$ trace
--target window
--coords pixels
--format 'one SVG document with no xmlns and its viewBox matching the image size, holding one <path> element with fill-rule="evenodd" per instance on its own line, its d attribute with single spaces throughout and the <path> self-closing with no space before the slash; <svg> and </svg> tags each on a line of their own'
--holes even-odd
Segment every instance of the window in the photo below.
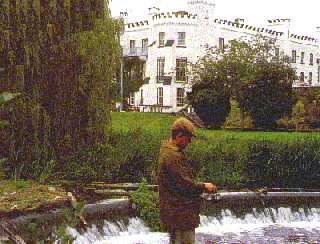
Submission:
<svg viewBox="0 0 320 244">
<path fill-rule="evenodd" d="M 309 72 L 309 81 L 308 79 L 310 86 L 312 83 L 313 77 L 313 73 L 311 72 Z"/>
<path fill-rule="evenodd" d="M 304 64 L 304 59 L 305 53 L 303 52 L 301 52 L 301 62 L 299 63 Z"/>
<path fill-rule="evenodd" d="M 176 61 L 176 81 L 186 81 L 187 79 L 186 80 L 187 63 L 187 58 L 177 58 Z"/>
<path fill-rule="evenodd" d="M 222 49 L 223 51 L 224 47 L 224 38 L 219 38 L 219 49 Z"/>
<path fill-rule="evenodd" d="M 163 106 L 163 87 L 159 87 L 158 89 L 157 87 L 157 104 Z"/>
<path fill-rule="evenodd" d="M 183 107 L 184 105 L 184 88 L 177 88 L 177 107 Z"/>
<path fill-rule="evenodd" d="M 318 66 L 318 83 L 320 83 L 320 66 Z"/>
<path fill-rule="evenodd" d="M 143 89 L 141 89 L 140 92 L 140 104 L 143 105 L 144 104 L 143 95 Z"/>
<path fill-rule="evenodd" d="M 130 53 L 134 53 L 136 51 L 135 44 L 135 40 L 130 40 Z"/>
<path fill-rule="evenodd" d="M 279 48 L 275 48 L 275 55 L 276 59 L 279 59 L 280 53 L 280 49 Z"/>
<path fill-rule="evenodd" d="M 164 71 L 165 62 L 165 58 L 163 57 L 161 57 L 157 59 L 157 79 L 158 83 L 159 81 L 163 81 Z"/>
<path fill-rule="evenodd" d="M 142 39 L 142 51 L 143 53 L 147 52 L 148 46 L 148 39 Z"/>
<path fill-rule="evenodd" d="M 296 54 L 296 50 L 292 50 L 292 58 L 291 59 L 292 63 L 296 63 L 296 59 L 297 55 Z"/>
<path fill-rule="evenodd" d="M 135 103 L 135 93 L 134 92 L 130 92 L 130 105 L 134 105 Z"/>
<path fill-rule="evenodd" d="M 300 72 L 300 82 L 304 82 L 304 72 Z"/>
<path fill-rule="evenodd" d="M 165 44 L 165 32 L 159 32 L 159 46 L 164 46 Z"/>
<path fill-rule="evenodd" d="M 178 32 L 178 46 L 185 46 L 186 44 L 186 33 L 184 32 Z"/>
<path fill-rule="evenodd" d="M 309 60 L 311 66 L 312 64 L 313 66 L 314 60 L 313 55 L 314 54 L 310 53 L 310 62 Z"/>
</svg>

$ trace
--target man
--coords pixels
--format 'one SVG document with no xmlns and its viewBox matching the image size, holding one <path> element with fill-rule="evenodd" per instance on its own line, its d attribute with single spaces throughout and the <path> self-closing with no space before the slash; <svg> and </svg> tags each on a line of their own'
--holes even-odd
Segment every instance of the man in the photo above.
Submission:
<svg viewBox="0 0 320 244">
<path fill-rule="evenodd" d="M 169 232 L 171 244 L 191 244 L 195 243 L 195 228 L 198 227 L 200 220 L 199 216 L 200 208 L 200 194 L 206 190 L 212 192 L 216 192 L 216 186 L 210 183 L 195 183 L 195 168 L 186 158 L 184 151 L 195 135 L 195 131 L 191 122 L 183 118 L 179 118 L 173 123 L 171 131 L 171 139 L 162 145 L 160 150 L 158 178 L 160 202 L 160 216 L 161 226 L 163 230 Z"/>
</svg>

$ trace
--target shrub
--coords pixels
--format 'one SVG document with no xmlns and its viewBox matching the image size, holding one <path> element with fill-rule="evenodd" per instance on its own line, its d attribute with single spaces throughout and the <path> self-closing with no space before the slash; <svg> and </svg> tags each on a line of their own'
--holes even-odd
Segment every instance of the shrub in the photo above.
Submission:
<svg viewBox="0 0 320 244">
<path fill-rule="evenodd" d="M 294 129 L 298 130 L 303 128 L 304 124 L 304 112 L 305 114 L 304 103 L 300 100 L 298 100 L 294 107 L 293 107 L 291 116 L 286 116 L 277 121 L 279 127 L 282 128 L 290 129 Z"/>
<path fill-rule="evenodd" d="M 147 188 L 147 180 L 143 179 L 137 191 L 131 193 L 131 198 L 137 209 L 137 213 L 140 218 L 154 231 L 160 231 L 160 214 L 159 197 L 158 193 L 151 191 Z"/>
<path fill-rule="evenodd" d="M 192 85 L 192 92 L 188 93 L 187 98 L 197 114 L 205 124 L 207 127 L 220 128 L 225 121 L 229 113 L 231 108 L 230 101 L 230 96 L 228 90 L 225 88 L 221 81 L 217 80 L 215 80 L 208 82 L 203 82 Z"/>
<path fill-rule="evenodd" d="M 283 141 L 270 141 L 254 142 L 249 144 L 249 160 L 245 170 L 250 180 L 256 181 L 256 184 L 261 186 L 278 187 L 313 187 L 320 186 L 319 182 L 320 172 L 320 141 L 314 138 L 307 138 L 307 139 L 282 142 Z"/>
<path fill-rule="evenodd" d="M 276 127 L 276 121 L 285 116 L 291 114 L 293 105 L 295 104 L 295 98 L 292 86 L 292 81 L 295 77 L 294 70 L 284 64 L 276 63 L 260 62 L 256 64 L 256 79 L 248 82 L 247 88 L 244 92 L 244 97 L 247 98 L 243 101 L 245 110 L 249 112 L 255 126 L 267 129 L 271 129 Z"/>
<path fill-rule="evenodd" d="M 229 114 L 226 120 L 223 125 L 224 128 L 241 128 L 240 110 L 238 102 L 234 99 L 231 98 L 230 103 L 231 105 L 231 109 Z M 253 128 L 254 126 L 251 118 L 249 114 L 245 112 L 244 115 L 244 128 Z"/>
</svg>

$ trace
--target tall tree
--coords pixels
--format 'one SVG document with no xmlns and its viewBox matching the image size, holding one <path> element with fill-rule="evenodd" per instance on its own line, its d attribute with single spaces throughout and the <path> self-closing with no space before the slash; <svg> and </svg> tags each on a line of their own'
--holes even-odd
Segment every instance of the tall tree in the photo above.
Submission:
<svg viewBox="0 0 320 244">
<path fill-rule="evenodd" d="M 0 145 L 0 155 L 9 158 L 15 164 L 26 165 L 36 158 L 46 158 L 50 157 L 59 158 L 73 153 L 83 146 L 106 141 L 106 127 L 110 121 L 108 105 L 110 101 L 110 84 L 116 73 L 116 67 L 120 57 L 120 48 L 118 33 L 122 28 L 122 22 L 111 18 L 107 3 L 103 0 L 1 0 L 0 8 L 0 92 L 5 91 L 18 92 L 22 95 L 8 106 L 0 110 L 0 118 L 10 120 L 10 126 L 1 132 Z"/>
<path fill-rule="evenodd" d="M 224 48 L 212 47 L 207 46 L 206 54 L 192 65 L 193 81 L 196 83 L 206 80 L 206 76 L 215 77 L 211 80 L 218 80 L 223 81 L 224 85 L 230 89 L 231 94 L 237 101 L 240 106 L 240 113 L 241 127 L 244 128 L 244 115 L 245 109 L 246 91 L 250 82 L 256 80 L 259 70 L 257 64 L 275 62 L 286 67 L 288 66 L 288 58 L 284 56 L 280 57 L 275 57 L 275 44 L 276 40 L 265 36 L 259 35 L 249 39 L 231 40 Z"/>
</svg>

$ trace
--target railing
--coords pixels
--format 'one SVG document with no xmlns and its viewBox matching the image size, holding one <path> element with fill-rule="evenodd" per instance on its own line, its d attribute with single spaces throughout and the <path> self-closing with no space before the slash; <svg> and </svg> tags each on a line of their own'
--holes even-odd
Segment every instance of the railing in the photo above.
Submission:
<svg viewBox="0 0 320 244">
<path fill-rule="evenodd" d="M 173 77 L 171 76 L 157 76 L 156 79 L 158 83 L 163 83 L 165 85 L 171 85 L 171 84 Z"/>
<path fill-rule="evenodd" d="M 144 56 L 148 56 L 148 48 L 146 47 L 136 47 L 132 48 L 124 48 L 123 51 L 123 56 L 126 57 L 133 57 Z"/>
</svg>

